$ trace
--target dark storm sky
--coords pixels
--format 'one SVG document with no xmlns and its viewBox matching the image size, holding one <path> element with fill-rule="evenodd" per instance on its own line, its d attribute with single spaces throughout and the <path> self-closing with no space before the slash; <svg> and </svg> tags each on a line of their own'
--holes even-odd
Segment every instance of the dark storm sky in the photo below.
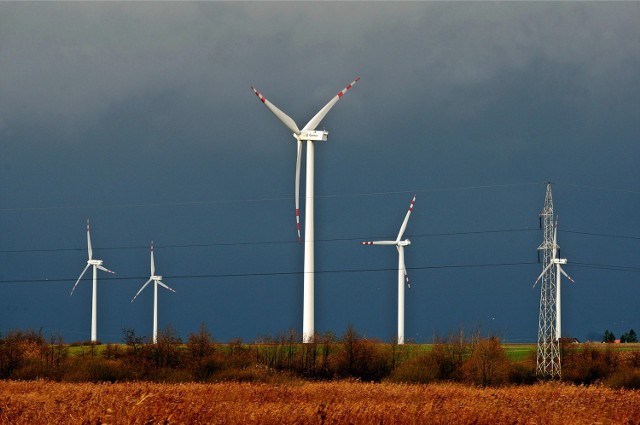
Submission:
<svg viewBox="0 0 640 425">
<path fill-rule="evenodd" d="M 253 84 L 301 126 L 357 75 L 362 77 L 319 126 L 329 131 L 329 141 L 316 146 L 316 331 L 341 334 L 349 323 L 366 336 L 390 341 L 396 331 L 396 251 L 390 247 L 362 247 L 358 241 L 395 236 L 414 192 L 418 198 L 405 235 L 413 241 L 405 256 L 413 286 L 406 293 L 406 337 L 421 342 L 459 327 L 494 332 L 510 342 L 536 341 L 540 289 L 530 287 L 541 270 L 535 252 L 543 237 L 537 225 L 547 181 L 553 182 L 555 208 L 560 218 L 559 244 L 576 284 L 563 283 L 563 334 L 594 339 L 608 329 L 617 335 L 640 326 L 639 296 L 640 200 L 640 3 L 269 3 L 82 3 L 1 3 L 0 12 L 0 332 L 31 327 L 61 333 L 68 342 L 90 338 L 90 278 L 85 278 L 71 298 L 69 292 L 86 262 L 85 219 L 91 218 L 94 254 L 118 275 L 99 274 L 98 339 L 119 342 L 122 328 L 134 328 L 139 335 L 151 334 L 152 291 L 147 290 L 133 304 L 129 301 L 149 275 L 149 241 L 155 240 L 157 271 L 178 293 L 160 292 L 160 326 L 173 325 L 184 338 L 204 321 L 218 341 L 239 337 L 247 341 L 293 328 L 301 331 L 303 247 L 297 243 L 293 210 L 295 143 L 287 129 L 259 102 L 249 87 Z"/>
</svg>

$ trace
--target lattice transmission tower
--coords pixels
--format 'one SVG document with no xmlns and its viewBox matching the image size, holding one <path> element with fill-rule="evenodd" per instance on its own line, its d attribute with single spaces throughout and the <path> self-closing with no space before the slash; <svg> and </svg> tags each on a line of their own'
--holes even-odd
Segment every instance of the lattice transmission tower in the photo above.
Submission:
<svg viewBox="0 0 640 425">
<path fill-rule="evenodd" d="M 539 378 L 550 379 L 559 379 L 561 375 L 559 340 L 556 333 L 557 319 L 556 267 L 551 267 L 542 275 L 538 333 L 536 374 Z M 548 183 L 546 193 L 544 207 L 540 214 L 540 219 L 544 234 L 544 239 L 538 249 L 543 255 L 543 271 L 551 262 L 553 257 L 554 235 L 554 215 L 551 183 Z"/>
</svg>

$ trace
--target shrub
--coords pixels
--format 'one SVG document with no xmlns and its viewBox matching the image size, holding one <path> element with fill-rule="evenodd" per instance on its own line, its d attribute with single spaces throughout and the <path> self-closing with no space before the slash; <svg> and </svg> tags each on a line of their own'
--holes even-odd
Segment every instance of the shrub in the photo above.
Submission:
<svg viewBox="0 0 640 425">
<path fill-rule="evenodd" d="M 133 374 L 129 368 L 125 367 L 123 363 L 118 361 L 98 358 L 89 358 L 87 359 L 75 359 L 71 364 L 65 376 L 65 381 L 74 382 L 114 382 L 132 380 Z"/>
<path fill-rule="evenodd" d="M 203 368 L 205 359 L 213 354 L 214 350 L 213 339 L 205 324 L 202 323 L 198 332 L 189 334 L 187 342 L 187 347 L 194 370 L 198 371 Z"/>
<path fill-rule="evenodd" d="M 508 380 L 511 384 L 524 385 L 531 385 L 537 383 L 536 369 L 536 365 L 535 360 L 533 361 L 515 362 L 511 364 L 509 371 L 509 375 Z"/>
<path fill-rule="evenodd" d="M 238 369 L 226 369 L 216 372 L 209 378 L 208 382 L 232 382 L 255 383 L 278 384 L 289 384 L 293 382 L 298 382 L 299 378 L 295 377 L 292 373 L 285 371 L 277 371 L 262 365 L 253 365 L 249 367 Z"/>
<path fill-rule="evenodd" d="M 437 358 L 431 353 L 426 353 L 411 358 L 398 365 L 391 373 L 388 380 L 392 382 L 411 383 L 429 383 L 439 379 L 439 366 Z"/>
<path fill-rule="evenodd" d="M 627 368 L 622 368 L 614 373 L 606 380 L 606 384 L 610 387 L 616 389 L 624 388 L 631 389 L 640 389 L 640 370 Z"/>
<path fill-rule="evenodd" d="M 435 338 L 435 344 L 431 353 L 434 361 L 437 368 L 439 380 L 452 380 L 459 381 L 463 380 L 463 374 L 462 367 L 464 363 L 469 357 L 472 350 L 471 345 L 466 340 L 464 332 L 461 328 L 458 332 L 450 332 L 445 339 L 438 337 Z"/>
<path fill-rule="evenodd" d="M 342 338 L 342 345 L 335 357 L 335 370 L 338 376 L 358 378 L 367 381 L 379 381 L 389 374 L 390 371 L 391 359 L 378 349 L 376 341 L 366 340 L 360 337 L 353 327 L 349 326 Z"/>
<path fill-rule="evenodd" d="M 612 349 L 608 343 L 604 349 L 600 345 L 584 344 L 583 349 L 563 358 L 562 373 L 562 380 L 569 381 L 578 384 L 591 384 L 606 379 L 615 372 L 619 364 L 619 353 Z"/>
<path fill-rule="evenodd" d="M 488 386 L 499 385 L 507 383 L 510 371 L 510 364 L 503 350 L 498 337 L 493 336 L 487 339 L 481 339 L 473 346 L 473 350 L 469 359 L 464 363 L 463 368 L 466 379 L 471 382 L 477 385 Z"/>
<path fill-rule="evenodd" d="M 198 365 L 193 370 L 193 378 L 197 381 L 206 381 L 217 372 L 221 369 L 220 361 L 217 356 L 212 354 L 200 360 Z"/>
</svg>

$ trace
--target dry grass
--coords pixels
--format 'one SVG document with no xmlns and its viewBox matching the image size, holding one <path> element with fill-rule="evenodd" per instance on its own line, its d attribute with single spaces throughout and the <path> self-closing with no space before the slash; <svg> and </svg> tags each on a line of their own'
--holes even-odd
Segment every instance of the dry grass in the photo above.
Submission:
<svg viewBox="0 0 640 425">
<path fill-rule="evenodd" d="M 206 384 L 161 384 L 151 383 L 75 384 L 40 381 L 0 381 L 0 424 L 93 423 L 153 424 L 158 423 L 272 424 L 289 423 L 368 424 L 377 423 L 400 424 L 424 423 L 529 424 L 640 423 L 640 391 L 626 390 L 613 390 L 603 387 L 579 387 L 556 383 L 531 386 L 481 389 L 455 384 L 406 385 L 402 384 L 372 384 L 352 382 L 305 383 L 285 385 L 234 383 Z"/>
</svg>

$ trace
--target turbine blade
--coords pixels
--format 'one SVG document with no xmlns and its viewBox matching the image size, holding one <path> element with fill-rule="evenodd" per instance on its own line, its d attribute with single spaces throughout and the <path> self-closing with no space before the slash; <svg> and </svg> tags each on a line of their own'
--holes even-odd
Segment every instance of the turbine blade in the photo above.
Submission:
<svg viewBox="0 0 640 425">
<path fill-rule="evenodd" d="M 554 226 L 553 243 L 553 249 L 552 254 L 554 259 L 557 258 L 557 251 L 559 247 L 558 248 L 557 241 L 557 232 L 558 222 L 558 218 L 556 218 L 556 221 Z"/>
<path fill-rule="evenodd" d="M 158 284 L 166 289 L 167 289 L 175 293 L 176 291 L 161 281 L 159 279 L 157 282 Z"/>
<path fill-rule="evenodd" d="M 154 256 L 154 252 L 153 241 L 151 241 L 151 245 L 150 252 L 151 250 L 150 259 L 151 257 L 150 264 L 150 269 L 152 277 L 154 274 L 155 276 L 155 269 Z"/>
<path fill-rule="evenodd" d="M 133 302 L 137 297 L 144 289 L 152 280 L 151 277 L 139 290 L 132 299 L 131 302 Z"/>
<path fill-rule="evenodd" d="M 72 295 L 76 287 L 83 276 L 89 267 L 90 265 L 88 262 L 87 264 L 81 273 L 79 277 L 74 285 L 70 294 L 71 295 Z"/>
<path fill-rule="evenodd" d="M 407 226 L 408 221 L 416 200 L 416 196 L 415 194 L 411 202 L 408 210 L 397 237 L 397 242 L 399 242 L 402 237 Z"/>
<path fill-rule="evenodd" d="M 339 99 L 354 85 L 359 81 L 360 77 L 358 77 L 348 85 L 342 90 L 333 98 L 307 123 L 303 129 L 303 131 L 308 130 L 315 130 L 318 125 Z"/>
<path fill-rule="evenodd" d="M 554 263 L 549 263 L 543 270 L 539 276 L 534 283 L 533 287 L 535 287 L 535 286 L 537 283 L 542 277 L 550 268 L 553 264 Z"/>
<path fill-rule="evenodd" d="M 87 236 L 88 254 L 88 259 L 91 260 L 92 258 L 92 248 L 90 236 L 90 230 L 89 219 L 87 219 Z"/>
<path fill-rule="evenodd" d="M 113 271 L 108 269 L 101 265 L 96 265 L 97 268 L 101 270 L 112 274 L 117 274 Z"/>
<path fill-rule="evenodd" d="M 360 243 L 363 245 L 397 245 L 397 242 L 395 241 L 365 241 Z"/>
<path fill-rule="evenodd" d="M 560 270 L 563 275 L 568 278 L 571 282 L 575 284 L 576 282 L 563 270 L 560 266 L 559 268 Z"/>
<path fill-rule="evenodd" d="M 256 95 L 269 110 L 288 128 L 296 135 L 300 133 L 297 125 L 293 119 L 273 104 L 268 100 L 257 90 L 252 86 L 251 87 Z"/>
<path fill-rule="evenodd" d="M 405 281 L 407 285 L 409 289 L 410 287 L 410 282 L 408 274 L 404 260 L 404 256 L 403 255 L 403 260 L 401 266 L 400 264 L 400 269 L 404 272 L 405 280 Z M 399 253 L 404 251 L 404 247 L 399 245 L 396 245 L 396 247 Z"/>
<path fill-rule="evenodd" d="M 300 220 L 299 200 L 300 178 L 300 168 L 301 162 L 302 144 L 302 140 L 297 140 L 297 154 L 295 176 L 295 203 L 296 223 L 298 235 L 298 240 L 301 241 Z"/>
</svg>

